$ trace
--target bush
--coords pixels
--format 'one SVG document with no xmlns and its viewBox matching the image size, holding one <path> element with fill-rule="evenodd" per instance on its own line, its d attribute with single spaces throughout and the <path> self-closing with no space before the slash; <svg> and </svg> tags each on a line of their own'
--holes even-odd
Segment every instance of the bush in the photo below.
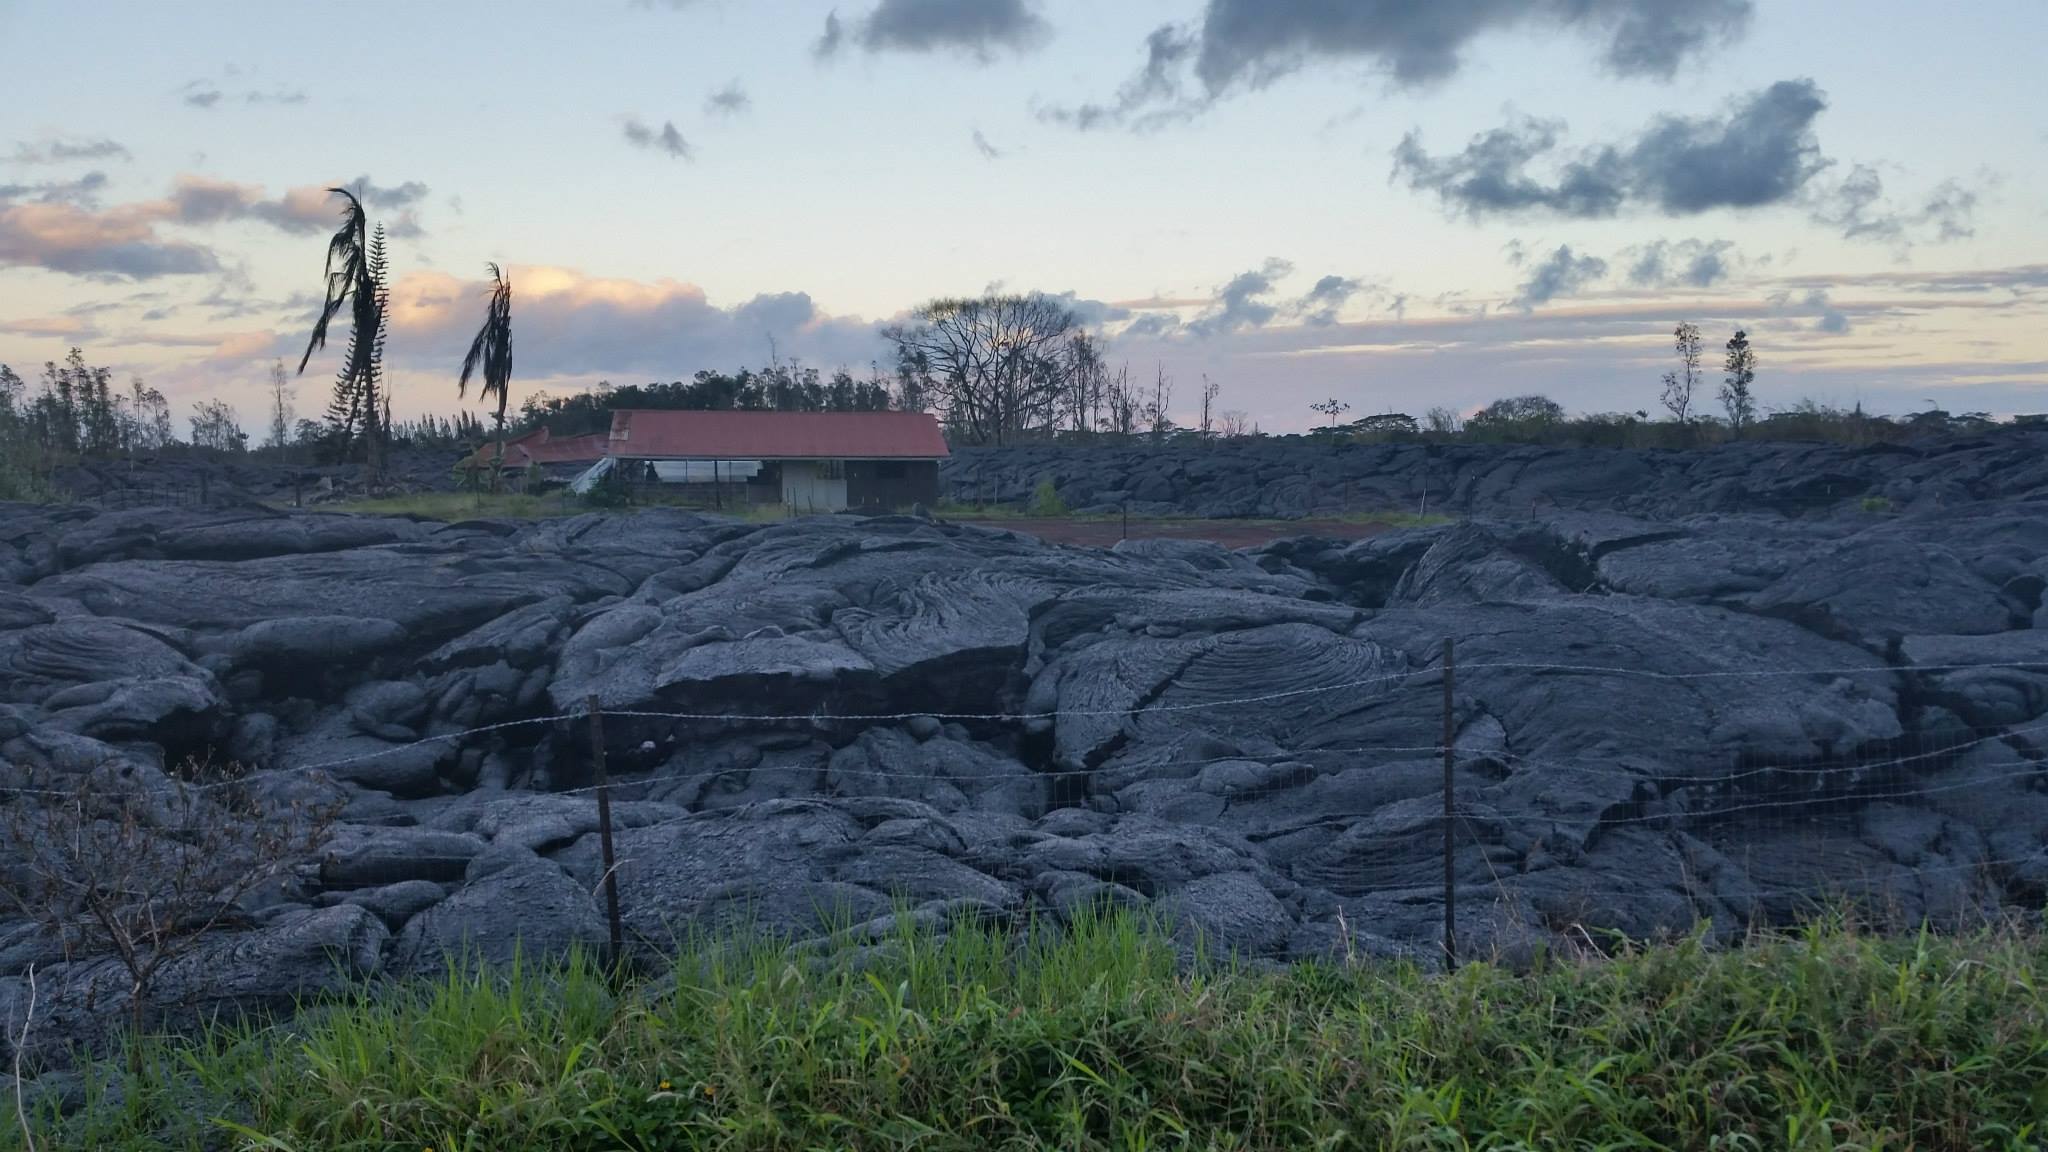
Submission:
<svg viewBox="0 0 2048 1152">
<path fill-rule="evenodd" d="M 1069 512 L 1050 477 L 1040 479 L 1026 510 L 1030 516 L 1050 518 L 1064 516 Z"/>
<path fill-rule="evenodd" d="M 1879 514 L 1888 513 L 1893 509 L 1892 503 L 1888 498 L 1881 495 L 1871 495 L 1863 498 L 1861 505 L 1862 510 L 1869 513 Z"/>
</svg>

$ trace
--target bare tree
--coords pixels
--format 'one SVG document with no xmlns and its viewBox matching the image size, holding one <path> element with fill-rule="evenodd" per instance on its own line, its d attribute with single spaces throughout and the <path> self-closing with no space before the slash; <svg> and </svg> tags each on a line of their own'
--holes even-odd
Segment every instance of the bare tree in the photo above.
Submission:
<svg viewBox="0 0 2048 1152">
<path fill-rule="evenodd" d="M 469 379 L 481 364 L 483 372 L 481 398 L 488 403 L 495 394 L 497 401 L 495 417 L 496 443 L 491 476 L 492 492 L 497 492 L 503 465 L 505 418 L 512 365 L 511 286 L 497 263 L 488 264 L 493 281 L 485 319 L 464 359 L 458 384 L 458 398 L 464 397 Z"/>
<path fill-rule="evenodd" d="M 1213 419 L 1212 414 L 1214 402 L 1220 394 L 1220 386 L 1204 374 L 1203 381 L 1202 402 L 1200 420 L 1200 432 L 1206 438 L 1213 433 Z"/>
<path fill-rule="evenodd" d="M 1057 426 L 1073 363 L 1068 342 L 1080 328 L 1076 313 L 1049 296 L 1035 294 L 938 299 L 917 308 L 910 323 L 889 326 L 882 334 L 896 346 L 900 377 L 913 386 L 905 388 L 939 409 L 957 433 L 972 443 L 1001 445 L 1015 441 L 1023 433 Z"/>
<path fill-rule="evenodd" d="M 1066 373 L 1067 394 L 1065 404 L 1071 428 L 1076 432 L 1088 432 L 1099 427 L 1107 380 L 1106 364 L 1098 342 L 1087 332 L 1076 332 L 1068 342 Z"/>
<path fill-rule="evenodd" d="M 190 952 L 208 931 L 239 921 L 244 897 L 312 854 L 325 839 L 335 808 L 264 804 L 232 775 L 189 764 L 184 780 L 160 775 L 140 779 L 132 767 L 109 764 L 68 779 L 31 779 L 7 807 L 0 828 L 5 865 L 0 867 L 0 899 L 54 937 L 64 956 L 78 958 L 112 952 L 128 976 L 130 1039 L 141 1038 L 150 989 L 166 964 Z M 130 1071 L 140 1076 L 140 1045 L 130 1043 Z"/>
<path fill-rule="evenodd" d="M 1702 343 L 1698 327 L 1688 322 L 1679 325 L 1674 332 L 1674 343 L 1681 367 L 1664 375 L 1661 403 L 1672 415 L 1674 421 L 1682 425 L 1690 423 L 1693 397 L 1703 377 L 1700 366 Z"/>
<path fill-rule="evenodd" d="M 1247 413 L 1239 410 L 1232 410 L 1221 413 L 1221 436 L 1233 439 L 1244 437 L 1252 433 L 1253 429 Z"/>
<path fill-rule="evenodd" d="M 1152 399 L 1147 403 L 1144 413 L 1149 432 L 1155 442 L 1161 441 L 1175 427 L 1169 415 L 1173 389 L 1172 379 L 1164 373 L 1163 365 L 1156 365 L 1155 384 Z"/>
<path fill-rule="evenodd" d="M 270 385 L 271 405 L 267 446 L 278 449 L 281 455 L 289 444 L 293 425 L 295 388 L 282 360 L 277 359 L 270 369 Z"/>
<path fill-rule="evenodd" d="M 1435 435 L 1455 435 L 1460 429 L 1462 421 L 1457 411 L 1451 408 L 1438 406 L 1430 409 L 1425 413 L 1424 426 L 1429 433 Z"/>
<path fill-rule="evenodd" d="M 1121 365 L 1116 376 L 1106 384 L 1105 396 L 1108 412 L 1101 425 L 1104 430 L 1125 440 L 1136 433 L 1140 403 L 1136 390 L 1131 383 L 1128 363 Z"/>
</svg>

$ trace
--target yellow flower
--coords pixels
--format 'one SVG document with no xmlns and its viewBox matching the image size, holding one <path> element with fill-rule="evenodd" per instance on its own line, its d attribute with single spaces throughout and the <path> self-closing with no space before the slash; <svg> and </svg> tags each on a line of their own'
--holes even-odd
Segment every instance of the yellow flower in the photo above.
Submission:
<svg viewBox="0 0 2048 1152">
<path fill-rule="evenodd" d="M 667 1080 L 661 1080 L 658 1086 L 660 1090 L 666 1091 L 671 1088 L 671 1083 Z"/>
<path fill-rule="evenodd" d="M 715 1097 L 716 1091 L 716 1086 L 711 1084 L 706 1084 L 704 1088 L 705 1095 L 708 1097 Z"/>
</svg>

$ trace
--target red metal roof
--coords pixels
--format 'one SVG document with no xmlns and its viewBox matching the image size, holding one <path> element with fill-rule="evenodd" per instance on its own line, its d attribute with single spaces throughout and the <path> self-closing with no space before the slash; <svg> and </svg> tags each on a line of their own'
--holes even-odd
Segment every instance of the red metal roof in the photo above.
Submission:
<svg viewBox="0 0 2048 1152">
<path fill-rule="evenodd" d="M 606 454 L 607 434 L 595 433 L 557 439 L 552 437 L 544 427 L 506 441 L 503 455 L 504 467 L 508 470 L 522 469 L 533 463 L 548 464 L 594 463 Z M 472 464 L 487 468 L 495 456 L 495 442 L 485 442 L 475 453 L 459 462 L 458 468 Z"/>
<path fill-rule="evenodd" d="M 800 412 L 615 410 L 607 448 L 611 455 L 635 459 L 762 460 L 787 459 L 941 459 L 950 455 L 935 417 L 921 412 Z"/>
</svg>

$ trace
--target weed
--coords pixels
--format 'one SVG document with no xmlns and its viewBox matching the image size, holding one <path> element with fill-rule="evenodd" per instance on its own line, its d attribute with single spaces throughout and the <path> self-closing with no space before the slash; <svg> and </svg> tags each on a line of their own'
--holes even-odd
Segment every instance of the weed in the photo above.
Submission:
<svg viewBox="0 0 2048 1152">
<path fill-rule="evenodd" d="M 1834 922 L 1720 951 L 1698 937 L 1510 974 L 1482 963 L 1445 978 L 1402 963 L 1306 964 L 1275 973 L 1187 959 L 1165 926 L 1129 913 L 1009 929 L 965 920 L 849 942 L 843 955 L 788 950 L 772 941 L 692 941 L 668 981 L 613 990 L 589 958 L 488 972 L 462 967 L 440 980 L 364 989 L 273 1028 L 244 1023 L 157 1045 L 148 1066 L 184 1074 L 127 1082 L 118 1059 L 86 1069 L 87 1095 L 125 1103 L 37 1121 L 40 1146 L 122 1149 L 236 1146 L 282 1149 L 459 1148 L 882 1148 L 1875 1147 L 1947 1150 L 2038 1147 L 2048 1106 L 2048 999 L 2039 994 L 2048 947 L 2037 934 L 1875 938 Z"/>
</svg>

